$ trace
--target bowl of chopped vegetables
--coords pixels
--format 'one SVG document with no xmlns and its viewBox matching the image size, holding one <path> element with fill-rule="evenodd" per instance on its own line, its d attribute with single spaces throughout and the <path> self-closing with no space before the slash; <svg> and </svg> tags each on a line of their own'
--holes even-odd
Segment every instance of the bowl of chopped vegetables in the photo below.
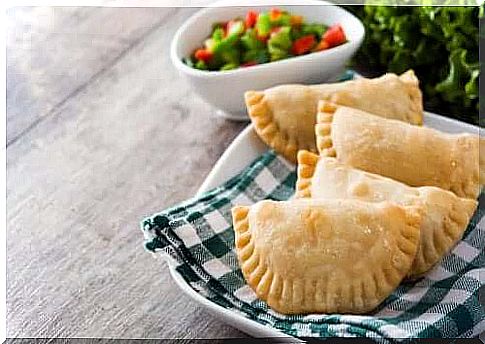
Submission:
<svg viewBox="0 0 485 344">
<path fill-rule="evenodd" d="M 220 114 L 233 119 L 247 119 L 243 96 L 245 91 L 263 89 L 280 84 L 297 83 L 307 84 L 318 83 L 331 80 L 342 72 L 346 63 L 358 49 L 364 38 L 364 28 L 360 20 L 347 11 L 328 2 L 315 0 L 287 0 L 283 6 L 279 0 L 265 0 L 264 5 L 244 6 L 236 6 L 241 2 L 236 0 L 224 0 L 200 11 L 186 21 L 175 34 L 171 46 L 171 59 L 174 65 L 203 99 L 217 108 Z"/>
</svg>

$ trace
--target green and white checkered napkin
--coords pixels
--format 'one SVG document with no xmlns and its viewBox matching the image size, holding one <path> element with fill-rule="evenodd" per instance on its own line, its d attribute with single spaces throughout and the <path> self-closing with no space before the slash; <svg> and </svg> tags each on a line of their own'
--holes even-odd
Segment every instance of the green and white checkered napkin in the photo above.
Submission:
<svg viewBox="0 0 485 344">
<path fill-rule="evenodd" d="M 422 279 L 412 283 L 404 283 L 371 314 L 363 316 L 347 315 L 321 315 L 287 316 L 274 312 L 263 302 L 257 299 L 255 294 L 246 284 L 239 268 L 234 246 L 234 237 L 230 208 L 235 205 L 249 205 L 263 199 L 286 200 L 293 194 L 296 179 L 295 168 L 270 151 L 261 156 L 243 171 L 220 187 L 145 219 L 141 224 L 146 238 L 145 249 L 154 252 L 161 252 L 175 263 L 177 271 L 194 290 L 210 301 L 261 324 L 269 326 L 296 337 L 368 337 L 383 341 L 387 338 L 448 338 L 475 337 L 485 330 L 485 306 L 480 304 L 479 293 L 484 290 L 485 236 L 485 211 L 481 206 L 473 217 L 464 237 L 450 253 L 431 271 Z"/>
</svg>

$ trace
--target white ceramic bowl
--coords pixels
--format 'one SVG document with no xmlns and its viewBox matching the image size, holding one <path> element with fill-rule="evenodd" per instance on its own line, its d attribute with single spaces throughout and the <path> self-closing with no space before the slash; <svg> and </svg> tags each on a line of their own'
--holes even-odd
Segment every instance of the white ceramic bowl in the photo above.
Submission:
<svg viewBox="0 0 485 344">
<path fill-rule="evenodd" d="M 364 37 L 364 28 L 360 20 L 345 10 L 326 1 L 308 0 L 286 0 L 282 6 L 282 0 L 263 0 L 265 5 L 241 6 L 234 6 L 242 2 L 238 0 L 226 0 L 215 3 L 212 7 L 206 8 L 198 12 L 187 20 L 176 33 L 171 43 L 171 60 L 175 66 L 191 85 L 193 90 L 197 93 L 206 101 L 219 109 L 221 114 L 233 119 L 247 119 L 243 96 L 244 92 L 248 90 L 259 90 L 281 84 L 296 83 L 311 84 L 332 80 L 342 72 L 346 63 L 359 47 Z M 345 44 L 324 51 L 255 66 L 226 71 L 202 71 L 189 67 L 183 63 L 182 58 L 189 56 L 196 49 L 200 47 L 205 39 L 210 35 L 212 24 L 216 22 L 226 21 L 238 17 L 244 17 L 248 10 L 253 9 L 260 12 L 268 10 L 273 7 L 277 7 L 295 14 L 303 15 L 307 22 L 314 22 L 329 25 L 341 23 L 348 40 Z M 255 5 L 258 0 L 250 2 Z"/>
</svg>

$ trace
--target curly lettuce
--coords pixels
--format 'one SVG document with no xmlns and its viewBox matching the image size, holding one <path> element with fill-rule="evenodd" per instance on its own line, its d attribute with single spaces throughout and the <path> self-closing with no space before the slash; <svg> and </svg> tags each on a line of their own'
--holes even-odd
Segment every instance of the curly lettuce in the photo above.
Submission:
<svg viewBox="0 0 485 344">
<path fill-rule="evenodd" d="M 475 124 L 479 122 L 478 118 L 479 102 L 478 98 L 479 58 L 479 18 L 483 9 L 471 6 L 467 7 L 401 7 L 379 6 L 347 6 L 350 10 L 360 17 L 366 28 L 366 38 L 361 48 L 354 58 L 353 64 L 364 66 L 372 70 L 387 71 L 401 73 L 410 68 L 414 69 L 421 82 L 426 108 L 453 117 Z"/>
</svg>

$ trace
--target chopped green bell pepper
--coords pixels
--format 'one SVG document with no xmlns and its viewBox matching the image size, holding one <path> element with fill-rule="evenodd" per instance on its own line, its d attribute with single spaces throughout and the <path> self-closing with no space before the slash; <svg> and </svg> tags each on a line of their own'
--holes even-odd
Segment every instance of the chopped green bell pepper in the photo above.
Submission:
<svg viewBox="0 0 485 344">
<path fill-rule="evenodd" d="M 258 17 L 256 24 L 256 28 L 259 35 L 263 37 L 269 35 L 271 28 L 271 21 L 268 13 L 261 13 Z"/>
<path fill-rule="evenodd" d="M 246 32 L 241 38 L 241 42 L 244 48 L 250 51 L 251 50 L 260 50 L 265 49 L 265 45 L 262 41 L 257 38 L 257 34 L 255 30 L 254 29 L 250 29 L 246 31 Z"/>
<path fill-rule="evenodd" d="M 183 59 L 185 64 L 195 69 L 214 71 L 224 71 L 242 67 L 246 68 L 256 65 L 304 54 L 311 53 L 311 49 L 294 48 L 302 45 L 297 41 L 307 35 L 311 40 L 311 46 L 317 46 L 324 41 L 323 33 L 328 29 L 322 24 L 311 24 L 305 23 L 303 17 L 299 15 L 293 15 L 277 8 L 272 8 L 271 10 L 258 13 L 254 11 L 249 11 L 245 19 L 237 18 L 224 22 L 218 22 L 213 25 L 211 35 L 204 40 L 203 46 L 198 48 L 188 57 Z M 477 81 L 466 84 L 466 88 L 473 91 L 476 87 Z M 328 44 L 320 51 L 329 48 Z"/>
<path fill-rule="evenodd" d="M 272 34 L 268 42 L 268 50 L 270 54 L 271 61 L 276 61 L 288 57 L 292 44 L 290 33 L 291 31 L 291 27 L 283 27 L 277 32 Z"/>
</svg>

